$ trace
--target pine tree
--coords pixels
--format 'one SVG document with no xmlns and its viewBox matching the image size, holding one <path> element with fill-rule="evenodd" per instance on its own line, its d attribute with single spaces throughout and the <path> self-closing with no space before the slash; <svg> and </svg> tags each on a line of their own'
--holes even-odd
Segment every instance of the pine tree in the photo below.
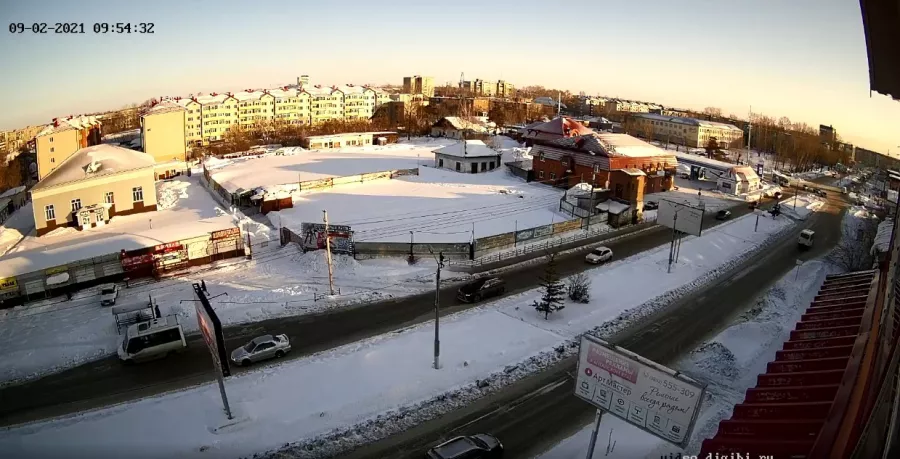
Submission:
<svg viewBox="0 0 900 459">
<path fill-rule="evenodd" d="M 540 301 L 535 301 L 534 306 L 537 311 L 544 313 L 546 321 L 550 313 L 560 310 L 564 308 L 563 302 L 566 292 L 566 287 L 560 280 L 556 269 L 555 254 L 549 254 L 548 261 L 543 275 L 540 279 L 544 292 Z"/>
</svg>

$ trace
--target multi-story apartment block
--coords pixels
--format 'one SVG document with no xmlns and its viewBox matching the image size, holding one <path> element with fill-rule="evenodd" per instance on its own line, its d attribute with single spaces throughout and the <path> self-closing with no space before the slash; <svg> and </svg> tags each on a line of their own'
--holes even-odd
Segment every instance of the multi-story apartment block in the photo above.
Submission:
<svg viewBox="0 0 900 459">
<path fill-rule="evenodd" d="M 422 94 L 424 97 L 429 98 L 434 96 L 434 84 L 433 77 L 415 75 L 411 77 L 404 77 L 403 82 L 403 92 L 411 94 Z"/>
<path fill-rule="evenodd" d="M 500 80 L 497 82 L 495 96 L 503 98 L 513 98 L 515 95 L 515 89 L 514 85 L 503 80 Z"/>
<path fill-rule="evenodd" d="M 634 115 L 636 134 L 648 138 L 680 144 L 691 147 L 702 148 L 706 146 L 710 139 L 716 139 L 717 143 L 722 147 L 736 146 L 743 137 L 743 130 L 733 125 L 690 118 L 672 117 L 646 113 Z"/>
<path fill-rule="evenodd" d="M 371 118 L 374 113 L 376 102 L 376 94 L 373 89 L 365 86 L 356 86 L 351 84 L 347 84 L 334 89 L 343 95 L 344 119 L 349 120 L 367 120 Z"/>
<path fill-rule="evenodd" d="M 311 106 L 311 124 L 317 124 L 332 120 L 344 120 L 343 94 L 332 87 L 322 87 L 321 84 L 302 89 L 310 94 Z"/>
<path fill-rule="evenodd" d="M 608 112 L 621 112 L 644 113 L 648 113 L 652 110 L 651 104 L 648 104 L 640 102 L 625 100 L 614 99 L 606 101 L 605 110 Z"/>
<path fill-rule="evenodd" d="M 185 162 L 186 156 L 186 123 L 187 109 L 180 104 L 170 101 L 163 101 L 151 107 L 141 115 L 141 139 L 144 153 L 151 155 L 157 163 L 165 163 L 175 161 Z"/>
<path fill-rule="evenodd" d="M 238 101 L 238 123 L 242 126 L 250 126 L 254 124 L 273 120 L 275 109 L 275 97 L 267 91 L 249 89 L 233 95 L 231 93 L 227 94 Z"/>
<path fill-rule="evenodd" d="M 291 124 L 310 124 L 310 94 L 304 91 L 286 87 L 279 89 L 274 89 L 269 92 L 274 96 L 275 102 L 274 119 L 278 122 L 285 122 Z"/>
<path fill-rule="evenodd" d="M 46 127 L 35 136 L 35 143 L 37 156 L 38 180 L 42 179 L 66 159 L 80 149 L 99 144 L 101 140 L 101 123 L 94 116 L 84 116 L 74 117 L 70 116 L 64 119 L 55 118 L 52 123 Z"/>
<path fill-rule="evenodd" d="M 510 98 L 515 95 L 515 86 L 503 80 L 492 82 L 477 79 L 475 80 L 468 80 L 461 83 L 460 89 L 475 95 L 489 97 L 495 97 Z"/>
<path fill-rule="evenodd" d="M 8 131 L 0 132 L 0 153 L 7 153 L 7 159 L 12 159 L 16 157 L 20 149 L 27 145 L 36 135 L 46 128 L 43 124 L 36 126 L 28 126 L 24 128 L 16 129 Z"/>
</svg>

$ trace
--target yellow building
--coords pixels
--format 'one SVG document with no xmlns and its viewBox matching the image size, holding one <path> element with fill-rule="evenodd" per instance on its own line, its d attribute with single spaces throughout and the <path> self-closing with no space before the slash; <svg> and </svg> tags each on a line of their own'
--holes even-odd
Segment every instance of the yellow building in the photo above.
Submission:
<svg viewBox="0 0 900 459">
<path fill-rule="evenodd" d="M 186 117 L 187 111 L 185 107 L 171 101 L 164 101 L 153 106 L 141 115 L 141 140 L 144 152 L 152 156 L 157 163 L 163 163 L 175 161 L 184 162 L 186 158 Z"/>
<path fill-rule="evenodd" d="M 434 81 L 433 77 L 416 75 L 411 77 L 404 77 L 403 82 L 403 92 L 411 94 L 422 94 L 427 98 L 434 97 Z"/>
<path fill-rule="evenodd" d="M 275 100 L 275 111 L 274 117 L 277 122 L 285 122 L 291 124 L 296 124 L 309 125 L 311 116 L 310 107 L 310 96 L 307 92 L 296 89 L 292 89 L 288 87 L 278 89 L 274 89 L 270 91 Z"/>
<path fill-rule="evenodd" d="M 70 117 L 64 118 L 55 118 L 53 122 L 36 135 L 35 139 L 38 174 L 39 181 L 79 149 L 99 144 L 101 140 L 100 123 L 96 118 L 83 116 L 75 117 Z"/>
<path fill-rule="evenodd" d="M 332 120 L 340 120 L 344 119 L 343 93 L 333 88 L 316 85 L 309 87 L 305 87 L 302 89 L 310 95 L 311 117 L 311 124 L 317 124 Z"/>
<path fill-rule="evenodd" d="M 246 127 L 263 122 L 270 122 L 274 120 L 275 108 L 275 97 L 266 91 L 248 90 L 232 95 L 238 102 L 238 114 L 239 124 Z"/>
<path fill-rule="evenodd" d="M 79 149 L 31 189 L 36 235 L 41 236 L 59 227 L 70 226 L 82 229 L 105 225 L 112 217 L 156 210 L 157 206 L 154 170 L 155 162 L 152 156 L 145 153 L 105 144 Z"/>
<path fill-rule="evenodd" d="M 721 148 L 726 148 L 740 146 L 744 132 L 739 128 L 733 125 L 689 118 L 679 117 L 672 117 L 646 113 L 634 115 L 634 128 L 637 134 L 643 137 L 699 148 L 704 148 L 713 137 Z"/>
</svg>

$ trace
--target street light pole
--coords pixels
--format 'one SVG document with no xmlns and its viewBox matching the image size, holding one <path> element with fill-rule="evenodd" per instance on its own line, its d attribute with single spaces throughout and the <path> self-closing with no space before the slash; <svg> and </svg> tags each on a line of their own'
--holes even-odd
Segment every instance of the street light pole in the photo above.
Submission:
<svg viewBox="0 0 900 459">
<path fill-rule="evenodd" d="M 435 307 L 435 326 L 433 368 L 436 369 L 440 369 L 440 351 L 439 328 L 440 289 L 440 280 L 441 270 L 444 265 L 444 260 L 443 253 L 439 251 L 439 256 L 436 273 Z"/>
</svg>

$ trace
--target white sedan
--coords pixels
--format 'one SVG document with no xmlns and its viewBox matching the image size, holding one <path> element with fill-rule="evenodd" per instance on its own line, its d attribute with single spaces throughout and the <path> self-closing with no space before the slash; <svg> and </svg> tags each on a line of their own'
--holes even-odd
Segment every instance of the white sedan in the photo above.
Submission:
<svg viewBox="0 0 900 459">
<path fill-rule="evenodd" d="M 601 246 L 594 249 L 585 257 L 585 262 L 593 264 L 598 264 L 610 261 L 612 258 L 613 254 L 612 250 L 605 246 Z"/>
</svg>

